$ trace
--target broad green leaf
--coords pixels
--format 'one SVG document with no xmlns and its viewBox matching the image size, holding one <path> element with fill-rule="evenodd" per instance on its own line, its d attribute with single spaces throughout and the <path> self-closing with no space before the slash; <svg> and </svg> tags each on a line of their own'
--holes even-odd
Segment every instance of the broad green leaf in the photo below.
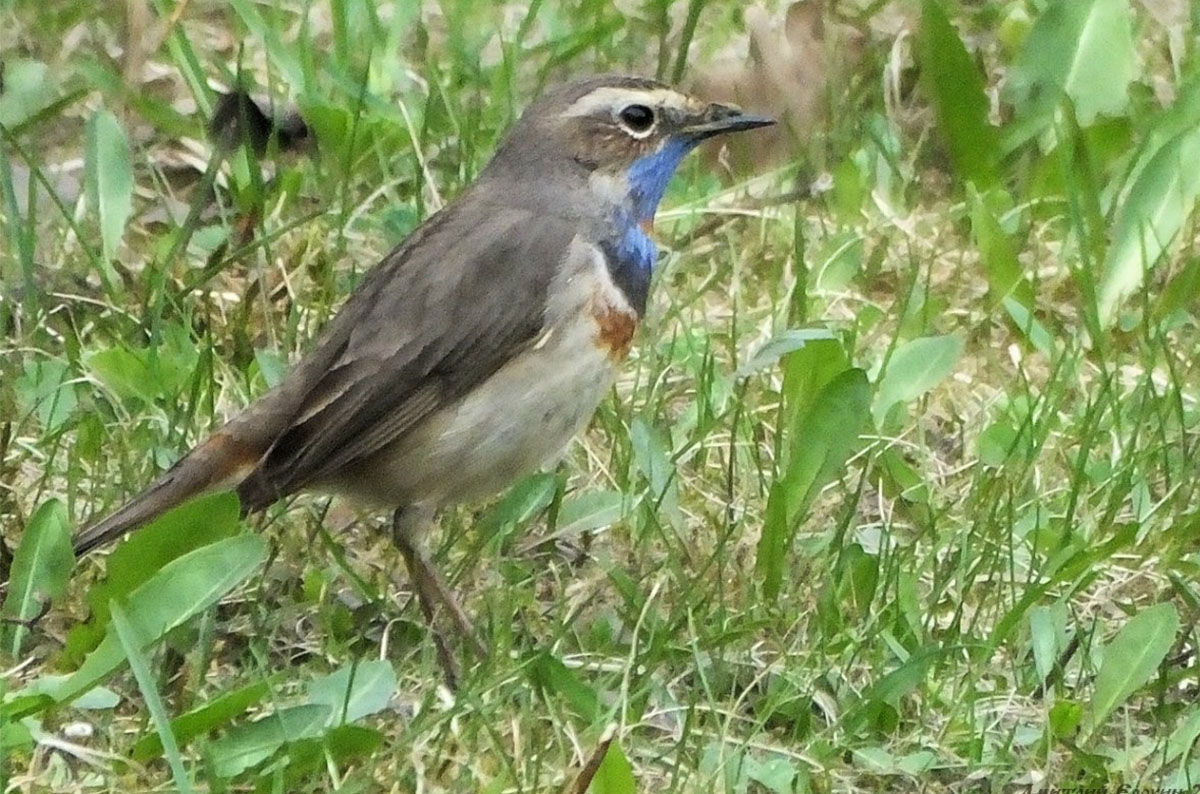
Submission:
<svg viewBox="0 0 1200 794">
<path fill-rule="evenodd" d="M 849 368 L 849 359 L 842 344 L 836 339 L 814 339 L 784 355 L 781 361 L 783 372 L 782 397 L 784 401 L 784 414 L 780 421 L 780 427 L 790 427 L 813 406 L 821 391 L 836 377 Z M 784 444 L 780 467 L 786 470 L 789 448 Z"/>
<path fill-rule="evenodd" d="M 45 430 L 51 432 L 60 428 L 70 417 L 77 405 L 76 385 L 72 383 L 68 365 L 61 359 L 26 359 L 22 374 L 13 384 L 18 403 L 23 412 L 34 413 Z"/>
<path fill-rule="evenodd" d="M 914 339 L 900 345 L 896 348 L 878 382 L 872 412 L 877 427 L 881 427 L 890 409 L 898 403 L 904 403 L 922 396 L 951 375 L 963 351 L 964 341 L 954 334 Z"/>
<path fill-rule="evenodd" d="M 1200 160 L 1200 129 L 1190 129 L 1164 144 L 1139 174 L 1117 212 L 1112 243 L 1108 250 L 1097 295 L 1098 311 L 1102 324 L 1112 325 L 1121 301 L 1141 284 L 1145 273 L 1156 264 L 1193 214 L 1200 191 L 1200 168 L 1195 167 Z"/>
<path fill-rule="evenodd" d="M 173 399 L 182 391 L 186 390 L 194 376 L 199 357 L 196 344 L 188 327 L 179 323 L 168 323 L 163 326 L 157 343 L 141 347 L 121 345 L 85 354 L 85 362 L 89 370 L 121 399 L 139 399 L 149 404 L 166 399 Z"/>
<path fill-rule="evenodd" d="M 1200 736 L 1200 708 L 1193 708 L 1179 719 L 1175 728 L 1166 742 L 1165 747 L 1161 753 L 1155 753 L 1153 757 L 1148 760 L 1148 774 L 1154 776 L 1163 765 L 1171 763 L 1183 755 L 1192 751 L 1192 747 Z"/>
<path fill-rule="evenodd" d="M 930 98 L 937 117 L 938 128 L 949 152 L 955 168 L 963 180 L 985 189 L 997 181 L 997 154 L 999 150 L 997 130 L 988 122 L 989 104 L 984 88 L 983 78 L 946 14 L 940 0 L 923 0 L 920 32 L 917 38 L 916 52 L 920 67 L 923 88 Z"/>
<path fill-rule="evenodd" d="M 173 560 L 122 600 L 139 646 L 143 648 L 214 604 L 251 574 L 266 558 L 266 544 L 260 536 L 243 534 L 202 547 Z M 82 664 L 52 695 L 60 702 L 69 701 L 96 684 L 125 661 L 125 654 L 111 624 L 102 641 L 87 657 Z"/>
<path fill-rule="evenodd" d="M 1029 615 L 1031 642 L 1035 664 L 1039 679 L 1043 682 L 1053 669 L 1064 646 L 1066 617 L 1066 606 L 1060 603 L 1052 606 L 1036 606 L 1030 610 Z"/>
<path fill-rule="evenodd" d="M 130 151 L 124 131 L 115 117 L 108 110 L 100 110 L 91 117 L 86 128 L 86 187 L 90 207 L 98 214 L 104 262 L 111 262 L 116 256 L 126 223 L 132 212 L 132 200 L 134 183 Z"/>
<path fill-rule="evenodd" d="M 603 710 L 597 693 L 585 683 L 559 659 L 548 652 L 543 652 L 526 668 L 534 684 L 545 692 L 560 695 L 574 713 L 586 723 L 594 723 L 600 716 Z"/>
<path fill-rule="evenodd" d="M 171 721 L 171 730 L 178 743 L 182 746 L 195 737 L 226 724 L 266 697 L 270 690 L 266 681 L 260 681 L 222 694 Z M 160 737 L 156 732 L 145 736 L 134 745 L 130 754 L 135 761 L 146 762 L 162 754 L 162 745 Z"/>
<path fill-rule="evenodd" d="M 397 679 L 392 665 L 384 660 L 375 660 L 354 664 L 347 664 L 335 672 L 311 682 L 308 687 L 309 703 L 330 706 L 331 725 L 356 722 L 385 708 L 396 690 Z"/>
<path fill-rule="evenodd" d="M 49 603 L 63 594 L 74 563 L 68 520 L 64 506 L 58 500 L 51 500 L 42 504 L 31 518 L 14 556 L 7 594 L 0 612 L 9 621 L 27 621 L 38 615 Z M 3 644 L 14 657 L 19 656 L 28 628 L 20 623 L 8 623 L 3 628 Z"/>
<path fill-rule="evenodd" d="M 558 515 L 558 521 L 555 531 L 555 536 L 570 536 L 611 525 L 621 520 L 634 505 L 634 500 L 620 491 L 585 491 L 571 495 L 564 499 Z"/>
<path fill-rule="evenodd" d="M 353 725 L 337 725 L 326 732 L 323 738 L 323 745 L 337 762 L 343 763 L 355 758 L 364 758 L 370 756 L 384 742 L 384 736 L 377 730 L 363 726 Z"/>
<path fill-rule="evenodd" d="M 1128 87 L 1138 74 L 1131 24 L 1134 15 L 1127 0 L 1051 0 L 1030 31 L 1006 83 L 1006 94 L 1022 116 L 1039 116 L 1049 118 L 1064 94 L 1072 100 L 1079 123 L 1085 127 L 1091 125 L 1098 115 L 1121 115 L 1129 105 Z"/>
<path fill-rule="evenodd" d="M 110 604 L 113 628 L 142 694 L 164 748 L 164 752 L 177 789 L 182 794 L 189 794 L 194 790 L 183 764 L 178 745 L 172 732 L 169 718 L 157 686 L 154 675 L 140 645 L 138 634 L 128 616 L 116 600 Z"/>
<path fill-rule="evenodd" d="M 1090 709 L 1089 734 L 1101 725 L 1110 713 L 1153 677 L 1173 644 L 1179 627 L 1179 617 L 1173 604 L 1161 603 L 1143 610 L 1128 620 L 1104 650 L 1103 660 L 1097 675 Z"/>
<path fill-rule="evenodd" d="M 616 740 L 610 743 L 605 755 L 598 768 L 589 790 L 594 794 L 636 794 L 636 784 L 632 768 Z"/>
<path fill-rule="evenodd" d="M 988 283 L 989 303 L 993 310 L 1007 298 L 1013 297 L 1026 307 L 1033 307 L 1033 291 L 1026 278 L 1018 257 L 1018 247 L 1003 228 L 980 193 L 973 190 L 969 192 L 972 232 L 984 266 Z"/>
<path fill-rule="evenodd" d="M 92 587 L 87 596 L 91 611 L 89 622 L 74 627 L 68 637 L 65 651 L 68 658 L 78 660 L 101 640 L 108 621 L 108 605 L 111 600 L 122 598 L 142 585 L 172 561 L 200 547 L 234 535 L 240 527 L 238 499 L 233 492 L 222 492 L 198 497 L 164 514 L 120 543 L 106 559 L 106 578 Z"/>
<path fill-rule="evenodd" d="M 1200 71 L 1194 70 L 1178 85 L 1174 102 L 1157 114 L 1143 136 L 1134 154 L 1128 175 L 1122 180 L 1114 180 L 1106 187 L 1104 200 L 1106 208 L 1111 206 L 1122 190 L 1135 183 L 1142 172 L 1163 147 L 1181 135 L 1200 127 Z"/>
<path fill-rule="evenodd" d="M 864 372 L 859 369 L 848 369 L 833 378 L 816 396 L 805 412 L 786 426 L 787 463 L 781 478 L 771 486 L 764 525 L 756 553 L 756 567 L 765 597 L 774 601 L 780 592 L 786 560 L 797 529 L 816 495 L 844 464 L 857 444 L 860 431 L 869 415 L 870 387 Z"/>
<path fill-rule="evenodd" d="M 668 452 L 668 439 L 641 416 L 636 416 L 631 423 L 630 440 L 635 464 L 650 485 L 648 499 L 665 514 L 673 526 L 680 527 L 683 521 L 678 502 L 678 486 L 674 464 Z"/>
<path fill-rule="evenodd" d="M 157 397 L 157 390 L 154 386 L 154 379 L 146 363 L 138 356 L 123 346 L 85 353 L 84 362 L 93 375 L 119 398 L 123 400 L 136 398 L 152 404 Z"/>
<path fill-rule="evenodd" d="M 1074 739 L 1077 730 L 1082 720 L 1083 709 L 1077 702 L 1067 699 L 1061 699 L 1054 704 L 1048 715 L 1050 728 L 1054 736 L 1064 739 Z"/>
<path fill-rule="evenodd" d="M 11 51 L 5 58 L 3 89 L 0 93 L 0 124 L 10 128 L 16 127 L 53 102 L 55 98 L 55 88 L 49 67 L 43 62 L 14 57 L 15 52 Z"/>
<path fill-rule="evenodd" d="M 765 789 L 773 794 L 792 794 L 796 791 L 795 783 L 798 772 L 794 762 L 788 758 L 777 756 L 764 761 L 760 761 L 750 757 L 746 758 L 747 775 L 750 779 L 758 783 Z"/>
<path fill-rule="evenodd" d="M 784 356 L 799 350 L 815 341 L 829 341 L 837 339 L 830 330 L 823 328 L 803 328 L 799 329 L 789 329 L 775 335 L 754 352 L 749 359 L 738 368 L 736 377 L 745 377 L 772 366 Z"/>
<path fill-rule="evenodd" d="M 543 472 L 526 477 L 519 481 L 498 501 L 487 510 L 476 523 L 475 530 L 481 538 L 490 539 L 500 532 L 524 525 L 552 503 L 557 489 L 557 478 L 553 473 Z"/>
<path fill-rule="evenodd" d="M 255 722 L 232 729 L 224 736 L 213 742 L 209 749 L 209 756 L 213 762 L 213 770 L 218 776 L 227 778 L 235 776 L 270 757 L 286 743 L 322 736 L 331 717 L 331 710 L 327 705 L 307 704 L 283 709 Z"/>
</svg>

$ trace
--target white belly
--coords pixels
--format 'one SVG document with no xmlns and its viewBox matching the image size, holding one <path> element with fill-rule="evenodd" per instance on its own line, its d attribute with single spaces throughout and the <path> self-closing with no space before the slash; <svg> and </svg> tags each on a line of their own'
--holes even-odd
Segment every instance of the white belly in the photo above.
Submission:
<svg viewBox="0 0 1200 794">
<path fill-rule="evenodd" d="M 615 350 L 608 344 L 614 316 L 626 320 L 620 331 L 631 334 L 636 317 L 599 263 L 592 261 L 572 274 L 563 274 L 547 313 L 548 325 L 532 347 L 507 364 L 455 405 L 439 411 L 341 481 L 332 484 L 336 490 L 360 501 L 391 507 L 422 504 L 438 507 L 459 502 L 476 500 L 495 494 L 522 476 L 558 459 L 573 436 L 585 426 L 611 386 L 629 341 L 626 333 Z"/>
</svg>

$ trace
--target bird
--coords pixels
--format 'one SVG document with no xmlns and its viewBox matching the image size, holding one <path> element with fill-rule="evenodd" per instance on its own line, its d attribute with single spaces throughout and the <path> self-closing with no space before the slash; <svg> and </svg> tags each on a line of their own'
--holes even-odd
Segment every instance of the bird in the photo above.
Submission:
<svg viewBox="0 0 1200 794">
<path fill-rule="evenodd" d="M 200 494 L 236 489 L 244 517 L 299 492 L 332 493 L 369 510 L 391 511 L 391 532 L 451 683 L 453 663 L 435 627 L 440 609 L 479 654 L 486 653 L 469 619 L 434 567 L 422 540 L 441 509 L 485 499 L 559 457 L 611 388 L 646 310 L 658 250 L 651 236 L 655 213 L 673 174 L 687 153 L 712 137 L 769 126 L 774 120 L 685 94 L 655 79 L 605 74 L 551 87 L 525 109 L 473 183 L 414 230 L 364 276 L 306 354 L 292 366 L 277 386 L 259 397 L 122 506 L 79 532 L 72 541 L 77 555 L 87 554 Z"/>
</svg>

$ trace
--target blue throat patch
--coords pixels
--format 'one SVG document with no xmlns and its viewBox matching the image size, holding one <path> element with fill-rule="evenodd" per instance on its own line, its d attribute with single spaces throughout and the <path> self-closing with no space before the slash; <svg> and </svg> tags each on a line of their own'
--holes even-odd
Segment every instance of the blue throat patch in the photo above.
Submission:
<svg viewBox="0 0 1200 794">
<path fill-rule="evenodd" d="M 685 138 L 672 137 L 659 150 L 634 162 L 627 173 L 634 220 L 639 223 L 652 220 L 669 182 L 684 156 L 694 148 L 698 141 Z"/>
<path fill-rule="evenodd" d="M 652 272 L 657 259 L 657 249 L 651 238 L 643 231 L 642 224 L 652 221 L 670 180 L 685 155 L 693 149 L 698 141 L 672 137 L 657 151 L 634 162 L 626 174 L 629 193 L 629 209 L 620 211 L 616 217 L 618 233 L 617 239 L 602 243 L 601 248 L 606 257 L 615 283 L 624 293 L 639 315 L 644 314 Z"/>
</svg>

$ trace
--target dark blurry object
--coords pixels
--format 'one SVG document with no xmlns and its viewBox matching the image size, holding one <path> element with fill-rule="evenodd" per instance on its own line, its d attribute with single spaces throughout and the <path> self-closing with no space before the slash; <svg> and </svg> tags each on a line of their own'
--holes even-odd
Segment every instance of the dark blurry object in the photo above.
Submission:
<svg viewBox="0 0 1200 794">
<path fill-rule="evenodd" d="M 246 142 L 258 156 L 264 154 L 272 137 L 276 140 L 279 151 L 295 151 L 309 146 L 310 130 L 301 117 L 298 109 L 289 106 L 279 118 L 271 118 L 259 103 L 244 91 L 235 90 L 220 97 L 208 126 L 210 136 L 223 148 L 232 149 Z"/>
</svg>

